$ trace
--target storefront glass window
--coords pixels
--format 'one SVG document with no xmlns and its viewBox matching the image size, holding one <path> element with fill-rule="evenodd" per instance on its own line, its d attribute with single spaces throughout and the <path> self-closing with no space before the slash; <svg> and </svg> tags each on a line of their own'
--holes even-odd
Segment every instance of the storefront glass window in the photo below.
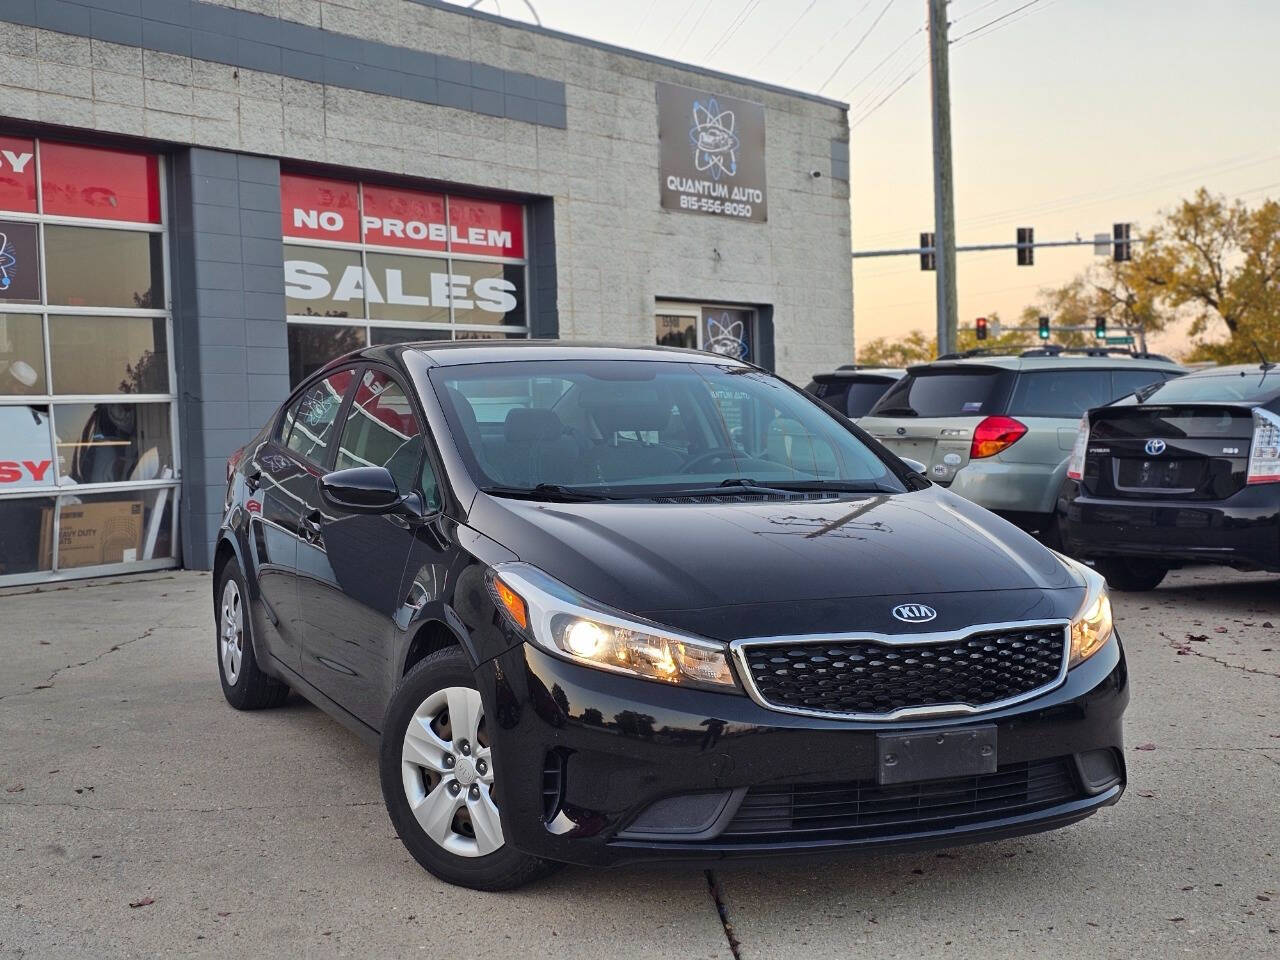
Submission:
<svg viewBox="0 0 1280 960">
<path fill-rule="evenodd" d="M 7 163 L 7 179 L 0 186 L 0 585 L 44 579 L 69 570 L 78 575 L 172 565 L 176 556 L 175 503 L 179 495 L 171 342 L 172 332 L 168 303 L 160 160 L 138 152 L 0 136 Z"/>
<path fill-rule="evenodd" d="M 319 178 L 285 172 L 281 179 L 285 285 L 291 383 L 296 384 L 328 360 L 365 344 L 424 340 L 520 338 L 528 337 L 527 280 L 524 207 L 512 202 L 458 197 L 434 192 Z M 315 322 L 322 318 L 350 319 L 353 324 L 326 328 Z"/>
<path fill-rule="evenodd" d="M 754 362 L 756 357 L 756 311 L 744 308 L 670 301 L 659 303 L 655 315 L 655 341 L 657 345 L 697 349 Z"/>
</svg>

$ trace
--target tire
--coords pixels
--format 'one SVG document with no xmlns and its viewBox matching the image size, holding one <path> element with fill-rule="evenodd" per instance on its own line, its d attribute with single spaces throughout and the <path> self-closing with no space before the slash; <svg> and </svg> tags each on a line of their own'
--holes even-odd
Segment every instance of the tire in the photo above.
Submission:
<svg viewBox="0 0 1280 960">
<path fill-rule="evenodd" d="M 1155 589 L 1163 580 L 1169 571 L 1169 567 L 1154 562 L 1121 558 L 1103 558 L 1095 561 L 1095 569 L 1104 576 L 1111 587 L 1116 590 L 1126 592 L 1143 592 Z"/>
<path fill-rule="evenodd" d="M 229 559 L 219 576 L 215 593 L 215 655 L 224 696 L 230 705 L 239 710 L 255 710 L 275 707 L 284 703 L 289 693 L 289 686 L 263 672 L 257 663 L 252 640 L 252 621 L 245 604 L 248 593 L 244 577 L 236 559 Z"/>
<path fill-rule="evenodd" d="M 483 891 L 510 890 L 554 872 L 560 865 L 519 852 L 504 839 L 494 792 L 496 769 L 488 747 L 483 704 L 465 651 L 455 646 L 434 652 L 415 665 L 399 683 L 385 713 L 379 759 L 381 784 L 388 814 L 403 844 L 423 868 L 446 883 Z"/>
</svg>

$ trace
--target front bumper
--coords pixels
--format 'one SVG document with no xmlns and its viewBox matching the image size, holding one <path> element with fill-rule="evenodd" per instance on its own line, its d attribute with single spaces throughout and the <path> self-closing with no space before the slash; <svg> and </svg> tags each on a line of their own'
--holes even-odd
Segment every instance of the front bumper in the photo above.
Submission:
<svg viewBox="0 0 1280 960">
<path fill-rule="evenodd" d="M 1122 715 L 1128 701 L 1127 671 L 1118 637 L 1051 692 L 1002 710 L 972 716 L 886 723 L 819 719 L 774 712 L 742 695 L 676 688 L 564 662 L 524 643 L 481 667 L 476 674 L 499 722 L 489 728 L 495 763 L 501 771 L 499 800 L 505 837 L 519 850 L 549 859 L 594 866 L 650 860 L 714 861 L 722 858 L 881 847 L 949 846 L 1052 829 L 1080 819 L 1117 800 L 1123 791 Z M 873 829 L 793 830 L 774 814 L 780 791 L 821 801 L 880 797 L 876 733 L 954 730 L 981 724 L 996 724 L 999 775 L 996 781 L 933 782 L 892 789 L 929 797 L 944 789 L 962 791 L 963 814 Z M 1017 806 L 987 803 L 1009 779 L 1045 784 L 1051 767 L 1059 789 Z M 676 833 L 652 829 L 662 812 L 683 809 L 692 819 Z M 1099 755 L 1113 775 L 1092 780 Z M 763 815 L 769 830 L 742 829 Z M 699 831 L 697 826 L 699 805 L 707 812 Z"/>
<path fill-rule="evenodd" d="M 1076 482 L 1066 483 L 1059 505 L 1060 528 L 1067 553 L 1086 558 L 1122 556 L 1172 563 L 1211 563 L 1280 570 L 1280 491 L 1275 484 L 1248 486 L 1223 501 L 1116 500 L 1093 497 Z"/>
</svg>

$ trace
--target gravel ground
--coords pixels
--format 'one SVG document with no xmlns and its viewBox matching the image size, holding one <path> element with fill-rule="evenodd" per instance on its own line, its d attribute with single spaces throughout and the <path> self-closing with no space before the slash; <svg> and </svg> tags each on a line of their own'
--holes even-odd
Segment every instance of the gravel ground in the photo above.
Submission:
<svg viewBox="0 0 1280 960">
<path fill-rule="evenodd" d="M 0 957 L 91 957 L 171 955 L 508 957 L 512 956 L 725 958 L 974 957 L 1273 957 L 1280 947 L 1280 578 L 1195 568 L 1175 574 L 1155 593 L 1116 598 L 1134 688 L 1127 729 L 1130 787 L 1122 803 L 1062 832 L 950 851 L 717 869 L 714 898 L 705 873 L 682 867 L 597 872 L 569 868 L 536 887 L 495 897 L 447 887 L 418 869 L 395 838 L 380 802 L 373 752 L 325 715 L 295 698 L 281 710 L 251 715 L 226 708 L 214 674 L 208 575 L 185 573 L 0 596 L 7 658 L 0 682 Z"/>
</svg>

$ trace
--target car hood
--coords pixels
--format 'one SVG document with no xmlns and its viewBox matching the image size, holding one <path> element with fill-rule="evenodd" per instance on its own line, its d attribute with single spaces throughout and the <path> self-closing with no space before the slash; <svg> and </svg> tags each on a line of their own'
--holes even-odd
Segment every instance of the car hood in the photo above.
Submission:
<svg viewBox="0 0 1280 960">
<path fill-rule="evenodd" d="M 866 630 L 885 632 L 958 629 L 980 623 L 1070 617 L 1083 594 L 1082 586 L 1047 549 L 1006 521 L 939 487 L 919 491 L 833 500 L 673 504 L 637 502 L 547 503 L 478 496 L 467 523 L 580 593 L 620 610 L 717 638 Z M 891 617 L 894 605 L 914 602 L 931 604 L 938 614 L 928 627 L 910 626 Z"/>
</svg>

